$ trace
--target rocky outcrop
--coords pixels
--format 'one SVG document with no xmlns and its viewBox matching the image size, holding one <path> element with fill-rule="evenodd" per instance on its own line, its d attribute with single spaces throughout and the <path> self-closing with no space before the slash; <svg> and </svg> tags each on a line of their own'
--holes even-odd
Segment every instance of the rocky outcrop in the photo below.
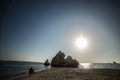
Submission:
<svg viewBox="0 0 120 80">
<path fill-rule="evenodd" d="M 77 60 L 72 59 L 72 58 L 73 57 L 69 56 L 65 59 L 65 54 L 63 52 L 59 51 L 55 57 L 54 56 L 51 62 L 51 66 L 54 67 L 78 67 L 79 64 Z"/>
<path fill-rule="evenodd" d="M 59 51 L 55 57 L 54 56 L 51 62 L 51 66 L 54 67 L 63 67 L 64 65 L 64 58 L 65 56 L 63 52 Z"/>
<path fill-rule="evenodd" d="M 48 59 L 47 59 L 44 64 L 45 66 L 49 66 L 50 64 Z"/>
<path fill-rule="evenodd" d="M 78 67 L 79 64 L 77 60 L 71 58 L 73 57 L 69 56 L 65 59 L 65 66 L 68 67 Z"/>
</svg>

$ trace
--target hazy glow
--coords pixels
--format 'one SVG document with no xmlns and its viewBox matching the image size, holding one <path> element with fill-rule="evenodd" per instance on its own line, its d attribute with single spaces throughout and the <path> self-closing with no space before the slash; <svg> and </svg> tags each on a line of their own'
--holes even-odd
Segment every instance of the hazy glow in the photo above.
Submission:
<svg viewBox="0 0 120 80">
<path fill-rule="evenodd" d="M 75 42 L 75 44 L 77 47 L 81 49 L 85 49 L 88 45 L 88 40 L 87 42 L 86 38 L 84 38 L 81 34 L 81 37 L 77 38 Z"/>
<path fill-rule="evenodd" d="M 76 59 L 80 62 L 93 63 L 110 63 L 114 61 L 115 61 L 120 64 L 120 29 L 119 25 L 120 26 L 119 22 L 120 18 L 119 11 L 120 13 L 120 8 L 119 3 L 118 5 L 116 1 L 110 1 L 94 0 L 88 1 L 90 0 L 75 0 L 77 1 L 71 0 L 67 1 L 63 0 L 51 0 L 53 1 L 47 0 L 18 0 L 20 1 L 15 0 L 11 2 L 8 2 L 8 0 L 4 0 L 1 4 L 3 4 L 0 10 L 1 10 L 0 17 L 1 34 L 0 45 L 0 60 L 10 60 L 23 61 L 21 60 L 32 61 L 43 62 L 47 59 L 51 60 L 57 53 L 60 50 L 66 54 L 64 55 L 69 55 Z"/>
<path fill-rule="evenodd" d="M 80 63 L 80 66 L 83 68 L 90 68 L 90 63 Z"/>
</svg>

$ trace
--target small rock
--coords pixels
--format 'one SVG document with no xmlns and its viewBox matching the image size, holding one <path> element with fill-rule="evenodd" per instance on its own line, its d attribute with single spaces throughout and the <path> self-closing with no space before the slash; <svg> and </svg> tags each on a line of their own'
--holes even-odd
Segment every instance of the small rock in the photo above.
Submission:
<svg viewBox="0 0 120 80">
<path fill-rule="evenodd" d="M 45 66 L 49 66 L 50 64 L 48 59 L 47 59 L 44 64 Z"/>
</svg>

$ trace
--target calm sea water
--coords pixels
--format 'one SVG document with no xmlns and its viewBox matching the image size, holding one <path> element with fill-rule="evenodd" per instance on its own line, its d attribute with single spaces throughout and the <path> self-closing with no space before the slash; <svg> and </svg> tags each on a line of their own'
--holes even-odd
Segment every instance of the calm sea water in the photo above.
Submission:
<svg viewBox="0 0 120 80">
<path fill-rule="evenodd" d="M 15 61 L 0 61 L 0 80 L 12 80 L 18 77 L 24 76 L 30 74 L 28 72 L 30 67 L 31 68 L 32 67 L 35 71 L 35 72 L 43 70 L 48 69 L 51 67 L 49 66 L 50 67 L 45 67 L 43 63 L 37 62 L 29 62 Z"/>
<path fill-rule="evenodd" d="M 30 67 L 34 68 L 35 72 L 43 70 L 48 69 L 51 67 L 49 66 L 50 67 L 45 67 L 43 63 L 37 62 L 29 62 L 15 61 L 0 61 L 0 80 L 12 80 L 18 77 L 19 77 L 23 76 L 28 75 L 28 71 Z M 80 63 L 79 67 L 82 68 L 103 68 L 107 69 L 105 68 L 110 69 L 120 69 L 120 64 L 106 63 L 93 63 L 95 64 L 91 63 Z"/>
</svg>

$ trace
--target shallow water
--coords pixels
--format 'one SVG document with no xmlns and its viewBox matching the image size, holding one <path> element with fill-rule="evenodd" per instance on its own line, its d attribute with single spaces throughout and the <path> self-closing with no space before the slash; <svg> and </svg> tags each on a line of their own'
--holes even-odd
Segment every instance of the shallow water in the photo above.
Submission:
<svg viewBox="0 0 120 80">
<path fill-rule="evenodd" d="M 11 80 L 15 78 L 16 77 L 27 75 L 28 75 L 28 71 L 30 67 L 31 68 L 32 67 L 35 71 L 35 72 L 43 70 L 50 68 L 51 67 L 46 67 L 42 64 L 44 63 L 36 62 L 29 62 L 15 61 L 0 61 L 0 80 L 2 79 L 3 80 Z"/>
<path fill-rule="evenodd" d="M 29 62 L 15 61 L 0 61 L 0 80 L 12 80 L 17 77 L 28 75 L 28 71 L 30 67 L 34 68 L 35 72 L 43 70 L 48 69 L 51 67 L 49 66 L 50 67 L 45 67 L 43 63 L 37 62 Z M 113 69 L 120 69 L 120 64 L 106 63 L 80 63 L 79 67 L 82 68 L 86 68 L 84 69 L 89 68 L 98 68 Z"/>
<path fill-rule="evenodd" d="M 79 67 L 82 68 L 95 68 L 108 69 L 120 69 L 120 64 L 107 63 L 80 63 Z"/>
</svg>

